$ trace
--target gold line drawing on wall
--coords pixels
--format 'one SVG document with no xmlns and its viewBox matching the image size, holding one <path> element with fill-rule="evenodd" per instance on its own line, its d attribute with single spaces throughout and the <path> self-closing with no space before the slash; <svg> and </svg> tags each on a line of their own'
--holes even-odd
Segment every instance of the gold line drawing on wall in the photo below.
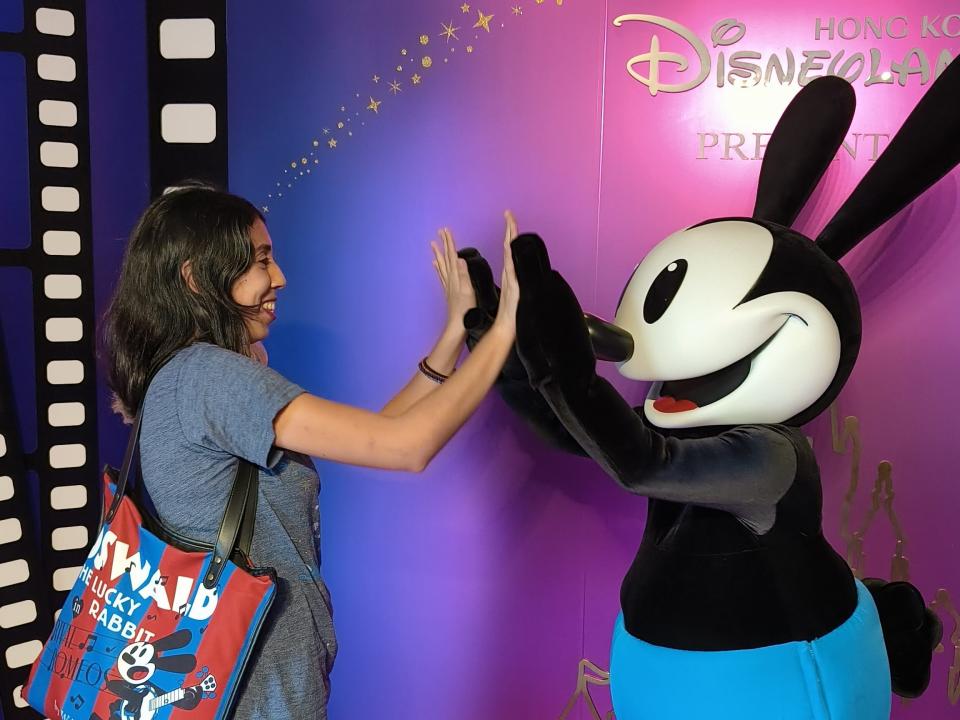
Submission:
<svg viewBox="0 0 960 720">
<path fill-rule="evenodd" d="M 858 419 L 852 415 L 844 418 L 842 432 L 839 428 L 838 413 L 837 405 L 834 403 L 830 405 L 830 419 L 832 446 L 833 453 L 845 455 L 849 444 L 850 450 L 850 473 L 848 487 L 843 499 L 840 512 L 840 537 L 846 544 L 846 561 L 852 568 L 856 565 L 852 554 L 854 541 L 850 529 L 850 516 L 853 503 L 859 484 L 860 462 L 861 451 Z"/>
<path fill-rule="evenodd" d="M 895 535 L 895 549 L 891 558 L 890 581 L 909 580 L 909 560 L 904 554 L 907 540 L 894 507 L 895 495 L 891 462 L 884 460 L 879 463 L 870 498 L 870 505 L 858 529 L 851 531 L 853 524 L 852 515 L 859 485 L 862 448 L 859 421 L 855 416 L 846 416 L 840 428 L 838 404 L 833 403 L 830 408 L 831 435 L 833 452 L 842 455 L 850 451 L 850 472 L 848 486 L 841 505 L 840 534 L 846 545 L 846 560 L 857 578 L 864 578 L 867 556 L 864 548 L 866 536 L 881 506 Z"/>
<path fill-rule="evenodd" d="M 578 662 L 578 675 L 576 689 L 569 699 L 558 720 L 565 720 L 576 705 L 577 699 L 582 696 L 592 719 L 597 720 L 615 720 L 613 709 L 602 718 L 589 691 L 589 685 L 610 686 L 610 673 L 603 670 L 590 660 L 583 658 Z"/>
<path fill-rule="evenodd" d="M 954 626 L 950 639 L 954 649 L 953 661 L 948 670 L 947 687 L 947 697 L 950 704 L 955 706 L 960 700 L 960 615 L 952 602 L 947 589 L 940 588 L 937 592 L 934 600 L 930 603 L 929 607 L 940 615 L 943 620 L 945 615 L 953 620 Z M 943 643 L 937 648 L 937 652 L 943 652 Z"/>
<path fill-rule="evenodd" d="M 894 508 L 895 493 L 893 488 L 892 465 L 889 461 L 883 461 L 878 464 L 877 474 L 871 494 L 870 506 L 859 529 L 851 532 L 851 517 L 859 483 L 861 456 L 861 437 L 858 417 L 846 416 L 840 428 L 838 404 L 834 403 L 830 407 L 832 450 L 839 455 L 850 453 L 850 472 L 848 486 L 841 505 L 840 532 L 842 540 L 846 543 L 847 561 L 857 578 L 862 578 L 865 572 L 866 556 L 864 549 L 864 540 L 876 514 L 882 506 L 893 530 L 896 544 L 894 553 L 891 557 L 890 580 L 909 580 L 909 561 L 904 553 L 907 540 Z M 960 700 L 960 614 L 954 605 L 947 590 L 941 587 L 928 605 L 930 609 L 938 614 L 944 623 L 951 619 L 955 626 L 950 638 L 954 651 L 953 661 L 948 670 L 946 686 L 947 699 L 951 705 L 957 705 Z M 936 649 L 937 654 L 945 651 L 942 642 Z"/>
</svg>

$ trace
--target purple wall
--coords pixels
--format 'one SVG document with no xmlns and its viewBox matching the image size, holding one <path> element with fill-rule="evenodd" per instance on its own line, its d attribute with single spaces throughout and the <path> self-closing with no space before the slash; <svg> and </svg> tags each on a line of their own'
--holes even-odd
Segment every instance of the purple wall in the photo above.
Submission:
<svg viewBox="0 0 960 720">
<path fill-rule="evenodd" d="M 461 245 L 474 244 L 496 259 L 504 207 L 515 210 L 521 228 L 539 231 L 588 312 L 609 316 L 633 267 L 651 246 L 671 231 L 713 216 L 750 214 L 758 171 L 752 134 L 769 132 L 798 85 L 717 86 L 717 55 L 745 51 L 796 55 L 798 71 L 805 49 L 850 54 L 878 49 L 882 73 L 918 47 L 934 67 L 940 52 L 960 53 L 960 20 L 950 2 L 760 3 L 746 0 L 717 11 L 713 3 L 524 0 L 517 15 L 503 0 L 490 0 L 462 14 L 456 2 L 425 0 L 412 4 L 288 2 L 264 14 L 262 3 L 238 0 L 229 6 L 231 187 L 267 207 L 278 258 L 288 277 L 270 347 L 273 365 L 312 391 L 340 401 L 377 408 L 407 379 L 441 327 L 443 309 L 427 246 L 437 227 L 448 223 Z M 618 587 L 643 529 L 645 500 L 627 496 L 591 463 L 547 449 L 493 397 L 421 477 L 323 464 L 324 572 L 333 592 L 342 651 L 333 676 L 332 717 L 471 718 L 557 717 L 574 689 L 577 663 L 583 656 L 607 667 L 609 629 L 618 607 Z M 840 412 L 860 418 L 863 464 L 850 524 L 862 525 L 879 461 L 891 462 L 911 578 L 929 599 L 942 587 L 960 604 L 956 521 L 958 453 L 952 408 L 960 403 L 960 386 L 953 376 L 960 365 L 958 179 L 956 171 L 857 249 L 846 262 L 863 299 L 864 339 L 860 360 L 839 402 Z M 857 157 L 842 151 L 796 227 L 815 235 L 871 164 L 873 135 L 893 134 L 925 89 L 918 74 L 865 87 L 870 67 L 854 83 L 859 105 L 849 141 Z M 703 41 L 712 69 L 702 84 L 683 93 L 651 92 L 627 72 L 627 60 L 648 51 L 655 31 L 664 49 L 696 58 L 691 46 L 671 31 L 634 21 L 615 28 L 614 17 L 640 12 L 673 19 Z M 832 454 L 826 415 L 809 427 L 824 470 L 825 532 L 842 552 L 840 507 L 848 485 L 849 457 Z M 949 636 L 924 699 L 895 707 L 894 717 L 936 720 L 960 714 L 948 700 L 947 675 L 954 652 Z M 888 577 L 895 542 L 882 511 L 867 534 L 865 572 Z M 710 28 L 730 15 L 745 24 L 745 36 L 731 47 L 713 47 Z M 866 16 L 890 29 L 905 38 L 862 39 Z M 473 28 L 479 7 L 491 14 L 490 32 Z M 662 65 L 661 83 L 683 82 L 697 67 L 681 76 Z M 616 379 L 627 396 L 639 400 L 645 388 Z M 448 42 L 438 34 L 449 21 L 460 30 Z M 934 38 L 923 17 L 939 17 Z M 394 77 L 403 84 L 396 96 L 386 86 Z M 376 114 L 365 107 L 371 98 L 383 102 Z M 594 692 L 602 708 L 609 703 L 603 688 Z M 581 702 L 573 717 L 588 717 Z M 649 63 L 634 68 L 649 77 Z"/>
</svg>

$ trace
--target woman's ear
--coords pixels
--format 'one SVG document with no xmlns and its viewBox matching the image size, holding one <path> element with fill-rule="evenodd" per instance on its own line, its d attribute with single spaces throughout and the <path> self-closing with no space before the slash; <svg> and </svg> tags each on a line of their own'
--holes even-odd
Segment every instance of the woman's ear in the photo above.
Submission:
<svg viewBox="0 0 960 720">
<path fill-rule="evenodd" d="M 192 269 L 191 260 L 185 260 L 182 264 L 180 268 L 181 275 L 184 281 L 193 293 L 199 293 L 197 286 L 192 274 Z"/>
</svg>

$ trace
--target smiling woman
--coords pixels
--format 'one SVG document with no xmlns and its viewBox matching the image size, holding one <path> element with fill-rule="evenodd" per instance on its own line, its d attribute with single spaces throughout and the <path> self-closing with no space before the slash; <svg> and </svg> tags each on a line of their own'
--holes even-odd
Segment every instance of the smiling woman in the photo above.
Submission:
<svg viewBox="0 0 960 720">
<path fill-rule="evenodd" d="M 285 277 L 277 264 L 273 260 L 273 252 L 272 241 L 262 218 L 258 218 L 250 228 L 250 239 L 253 246 L 254 263 L 233 285 L 232 296 L 240 305 L 254 309 L 256 314 L 248 317 L 248 334 L 251 342 L 259 342 L 266 338 L 268 331 L 268 325 L 276 319 L 276 292 L 285 286 Z"/>
<path fill-rule="evenodd" d="M 475 304 L 465 262 L 459 259 L 449 230 L 442 230 L 433 258 L 448 305 L 448 325 L 409 383 L 377 413 L 313 396 L 268 367 L 262 344 L 277 316 L 277 299 L 286 282 L 263 217 L 248 201 L 209 187 L 181 187 L 153 201 L 133 232 L 104 328 L 109 380 L 120 410 L 131 417 L 142 411 L 141 455 L 143 488 L 164 525 L 180 536 L 213 545 L 241 458 L 259 468 L 255 525 L 249 555 L 255 564 L 274 568 L 278 577 L 277 600 L 259 637 L 254 663 L 242 680 L 233 718 L 326 717 L 329 676 L 337 651 L 330 597 L 319 570 L 317 549 L 319 540 L 318 478 L 310 456 L 394 470 L 421 471 L 478 406 L 496 378 L 513 343 L 518 291 L 509 248 L 517 230 L 509 212 L 504 240 L 503 292 L 489 331 L 462 366 L 453 372 L 465 338 L 464 314 Z"/>
</svg>

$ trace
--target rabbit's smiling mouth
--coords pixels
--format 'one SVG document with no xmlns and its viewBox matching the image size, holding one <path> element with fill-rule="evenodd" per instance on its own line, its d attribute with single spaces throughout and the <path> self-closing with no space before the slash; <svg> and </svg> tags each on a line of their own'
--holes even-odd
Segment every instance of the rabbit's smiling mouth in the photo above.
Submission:
<svg viewBox="0 0 960 720">
<path fill-rule="evenodd" d="M 702 376 L 688 379 L 663 381 L 654 394 L 658 397 L 653 403 L 653 408 L 659 412 L 668 413 L 682 412 L 699 408 L 722 399 L 740 387 L 749 375 L 753 360 L 763 352 L 773 341 L 789 320 L 789 317 L 773 334 L 751 353 L 724 368 Z"/>
<path fill-rule="evenodd" d="M 144 680 L 150 675 L 150 669 L 144 666 L 136 666 L 129 669 L 127 673 L 132 681 L 137 682 Z"/>
</svg>

